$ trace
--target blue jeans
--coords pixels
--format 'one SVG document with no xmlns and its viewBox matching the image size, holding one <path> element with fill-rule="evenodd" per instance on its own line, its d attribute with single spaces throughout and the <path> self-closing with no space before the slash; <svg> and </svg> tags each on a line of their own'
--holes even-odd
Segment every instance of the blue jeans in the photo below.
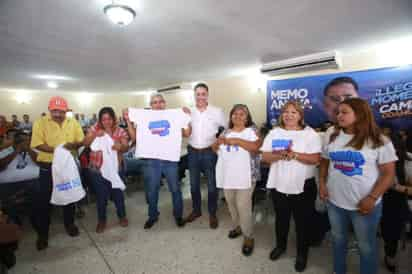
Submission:
<svg viewBox="0 0 412 274">
<path fill-rule="evenodd" d="M 153 159 L 145 159 L 143 165 L 144 177 L 144 181 L 146 194 L 146 198 L 148 205 L 148 215 L 150 220 L 157 220 L 159 213 L 158 208 L 158 204 L 160 185 L 161 176 L 162 174 L 166 177 L 168 185 L 169 190 L 172 195 L 173 210 L 173 214 L 175 218 L 182 218 L 183 214 L 183 202 L 182 193 L 180 188 L 180 184 L 178 180 L 178 162 L 174 162 L 165 160 Z"/>
<path fill-rule="evenodd" d="M 357 211 L 340 208 L 329 202 L 327 204 L 327 209 L 331 226 L 331 230 L 333 242 L 334 268 L 334 272 L 337 274 L 346 274 L 346 268 L 347 247 L 348 239 L 348 231 L 350 224 L 352 224 L 356 238 L 357 239 L 360 253 L 360 274 L 374 274 L 378 273 L 378 253 L 377 230 L 382 210 L 382 202 L 377 205 L 369 215 L 362 215 Z"/>
<path fill-rule="evenodd" d="M 102 223 L 105 223 L 107 219 L 106 209 L 109 198 L 110 200 L 111 198 L 115 205 L 118 218 L 121 219 L 126 217 L 125 203 L 124 198 L 123 192 L 121 189 L 113 188 L 110 182 L 103 177 L 100 172 L 90 170 L 90 174 L 92 179 L 93 186 L 96 196 L 97 201 L 97 205 L 98 221 Z"/>
<path fill-rule="evenodd" d="M 193 213 L 197 214 L 201 214 L 201 200 L 200 177 L 200 173 L 203 172 L 207 176 L 208 184 L 208 210 L 210 215 L 215 216 L 217 209 L 218 191 L 216 187 L 215 168 L 217 160 L 217 156 L 211 149 L 200 151 L 198 151 L 189 146 L 188 149 L 188 163 L 190 174 L 191 195 L 192 199 Z"/>
</svg>

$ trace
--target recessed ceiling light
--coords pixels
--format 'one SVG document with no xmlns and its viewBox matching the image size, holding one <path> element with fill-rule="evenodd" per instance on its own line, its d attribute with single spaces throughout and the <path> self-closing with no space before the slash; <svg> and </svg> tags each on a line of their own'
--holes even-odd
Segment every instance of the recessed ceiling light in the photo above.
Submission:
<svg viewBox="0 0 412 274">
<path fill-rule="evenodd" d="M 46 84 L 48 88 L 57 89 L 59 87 L 58 83 L 53 81 L 50 81 L 46 83 Z"/>
<path fill-rule="evenodd" d="M 124 26 L 128 25 L 132 22 L 136 15 L 136 13 L 134 9 L 129 6 L 120 4 L 115 4 L 113 1 L 113 3 L 106 6 L 105 6 L 103 10 L 109 19 L 111 21 L 115 24 Z"/>
<path fill-rule="evenodd" d="M 34 74 L 30 76 L 32 77 L 31 78 L 43 80 L 47 80 L 64 81 L 70 81 L 74 80 L 74 78 L 67 76 L 58 75 L 48 74 Z"/>
</svg>

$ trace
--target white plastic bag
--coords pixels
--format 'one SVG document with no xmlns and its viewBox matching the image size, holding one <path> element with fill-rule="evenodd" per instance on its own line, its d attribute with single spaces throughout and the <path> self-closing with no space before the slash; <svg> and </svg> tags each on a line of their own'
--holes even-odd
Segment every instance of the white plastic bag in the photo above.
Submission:
<svg viewBox="0 0 412 274">
<path fill-rule="evenodd" d="M 57 205 L 65 205 L 76 202 L 80 200 L 85 196 L 85 192 L 82 185 L 79 172 L 74 159 L 70 152 L 61 145 L 56 148 L 54 152 L 54 156 L 52 164 L 52 168 L 53 188 L 51 198 L 51 203 Z"/>
</svg>

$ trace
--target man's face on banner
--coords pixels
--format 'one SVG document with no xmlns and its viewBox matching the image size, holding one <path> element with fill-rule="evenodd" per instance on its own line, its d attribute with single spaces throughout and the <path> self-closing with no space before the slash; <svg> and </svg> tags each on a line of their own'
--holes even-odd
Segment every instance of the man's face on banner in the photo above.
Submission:
<svg viewBox="0 0 412 274">
<path fill-rule="evenodd" d="M 336 85 L 332 86 L 328 89 L 324 98 L 324 109 L 328 117 L 328 120 L 335 123 L 338 110 L 339 103 L 346 99 L 351 98 L 359 97 L 359 96 L 353 85 L 349 83 L 343 83 Z"/>
</svg>

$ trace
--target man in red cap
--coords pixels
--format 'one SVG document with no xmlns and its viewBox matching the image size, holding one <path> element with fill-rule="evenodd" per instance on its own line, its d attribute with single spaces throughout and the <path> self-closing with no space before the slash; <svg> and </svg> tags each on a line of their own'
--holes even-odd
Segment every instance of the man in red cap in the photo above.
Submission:
<svg viewBox="0 0 412 274">
<path fill-rule="evenodd" d="M 55 96 L 50 99 L 48 107 L 50 114 L 41 118 L 34 123 L 32 134 L 31 147 L 39 151 L 37 161 L 40 167 L 40 175 L 39 182 L 34 191 L 33 206 L 33 224 L 38 236 L 36 246 L 38 250 L 42 250 L 48 247 L 48 242 L 50 219 L 50 201 L 52 190 L 52 170 L 51 165 L 53 158 L 54 149 L 63 143 L 65 148 L 75 153 L 82 144 L 84 137 L 82 129 L 78 122 L 74 119 L 66 117 L 66 113 L 68 109 L 67 101 L 63 97 Z M 63 207 L 64 215 L 64 223 L 66 231 L 69 236 L 74 237 L 79 235 L 79 229 L 74 225 L 75 204 L 70 204 Z"/>
</svg>

